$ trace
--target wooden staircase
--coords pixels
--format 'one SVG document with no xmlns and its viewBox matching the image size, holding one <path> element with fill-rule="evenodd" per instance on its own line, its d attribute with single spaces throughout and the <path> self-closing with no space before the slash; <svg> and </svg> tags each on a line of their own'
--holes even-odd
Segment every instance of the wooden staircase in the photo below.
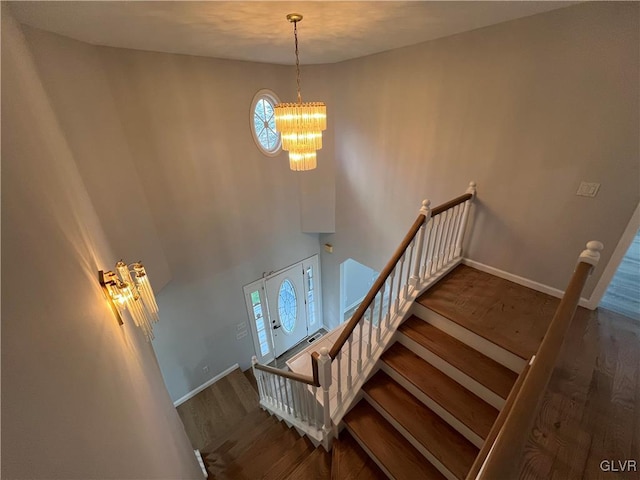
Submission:
<svg viewBox="0 0 640 480">
<path fill-rule="evenodd" d="M 387 478 L 384 474 L 346 431 L 335 441 L 331 452 L 315 447 L 307 437 L 301 437 L 297 432 L 264 411 L 257 409 L 251 413 L 226 437 L 202 452 L 209 480 L 252 480 L 256 479 L 273 480 L 286 479 L 290 480 L 329 479 L 371 480 Z"/>
<path fill-rule="evenodd" d="M 446 317 L 455 317 L 455 301 L 450 308 L 443 307 L 437 291 L 417 300 L 413 313 L 400 327 L 393 342 L 379 360 L 377 370 L 363 387 L 363 397 L 344 418 L 344 428 L 390 479 L 464 479 L 469 471 L 517 378 L 517 372 L 499 362 L 510 354 L 503 346 L 492 343 L 489 335 L 483 335 L 483 350 L 491 357 L 470 346 L 478 342 L 475 332 L 469 331 L 455 337 L 444 331 L 460 332 L 461 324 Z M 510 296 L 526 302 L 541 298 L 537 292 L 461 265 L 440 283 L 459 282 L 461 276 L 472 277 L 474 282 L 497 284 L 508 300 L 497 305 L 508 317 L 512 309 L 507 308 Z M 440 309 L 427 311 L 422 304 L 437 301 Z M 541 314 L 539 321 L 547 325 L 550 319 Z M 516 319 L 512 319 L 514 329 L 518 328 Z M 550 300 L 542 297 L 543 304 Z"/>
</svg>

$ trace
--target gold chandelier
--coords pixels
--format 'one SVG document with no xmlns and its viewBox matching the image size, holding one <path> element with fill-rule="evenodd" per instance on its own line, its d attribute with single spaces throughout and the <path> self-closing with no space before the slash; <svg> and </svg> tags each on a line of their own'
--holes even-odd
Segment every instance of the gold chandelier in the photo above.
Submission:
<svg viewBox="0 0 640 480">
<path fill-rule="evenodd" d="M 296 171 L 314 170 L 317 166 L 316 151 L 322 148 L 322 131 L 326 129 L 326 105 L 322 102 L 302 102 L 300 83 L 300 75 L 297 30 L 297 24 L 304 17 L 300 14 L 292 13 L 287 15 L 287 20 L 294 24 L 295 52 L 296 57 L 297 103 L 281 103 L 274 106 L 276 130 L 281 133 L 282 148 L 289 152 L 290 169 Z"/>
</svg>

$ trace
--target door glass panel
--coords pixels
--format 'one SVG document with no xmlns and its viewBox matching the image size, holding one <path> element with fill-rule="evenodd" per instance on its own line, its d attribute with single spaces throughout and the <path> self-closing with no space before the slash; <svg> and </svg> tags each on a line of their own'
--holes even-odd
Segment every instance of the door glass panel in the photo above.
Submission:
<svg viewBox="0 0 640 480">
<path fill-rule="evenodd" d="M 290 333 L 294 330 L 297 317 L 297 300 L 295 290 L 292 283 L 289 279 L 285 279 L 280 286 L 278 298 L 278 312 L 281 325 L 286 333 Z"/>
<path fill-rule="evenodd" d="M 307 289 L 307 304 L 309 324 L 311 325 L 315 324 L 316 318 L 315 309 L 314 286 L 313 267 L 309 266 L 306 271 Z"/>
<path fill-rule="evenodd" d="M 260 345 L 261 355 L 264 356 L 269 353 L 269 346 L 266 333 L 261 301 L 259 291 L 255 291 L 251 293 L 251 302 L 253 310 L 254 319 L 258 336 L 258 340 Z"/>
</svg>

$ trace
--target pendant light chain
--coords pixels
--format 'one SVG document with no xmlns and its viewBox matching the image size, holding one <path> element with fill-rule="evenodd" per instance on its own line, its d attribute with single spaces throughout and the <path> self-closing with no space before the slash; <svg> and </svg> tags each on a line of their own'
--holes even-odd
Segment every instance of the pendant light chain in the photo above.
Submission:
<svg viewBox="0 0 640 480">
<path fill-rule="evenodd" d="M 298 48 L 297 27 L 297 21 L 294 21 L 294 27 L 295 49 L 296 63 L 297 85 L 297 100 L 300 105 L 302 103 L 301 94 L 300 70 L 299 65 L 299 52 Z"/>
</svg>

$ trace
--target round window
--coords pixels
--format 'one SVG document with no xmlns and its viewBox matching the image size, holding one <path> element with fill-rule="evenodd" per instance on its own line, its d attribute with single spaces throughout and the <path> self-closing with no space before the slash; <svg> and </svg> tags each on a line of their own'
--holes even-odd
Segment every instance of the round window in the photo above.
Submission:
<svg viewBox="0 0 640 480">
<path fill-rule="evenodd" d="M 280 134 L 276 130 L 275 123 L 274 106 L 280 102 L 274 91 L 264 89 L 257 92 L 253 100 L 250 113 L 251 121 L 251 130 L 257 146 L 265 155 L 274 156 L 280 152 L 281 148 Z"/>
<path fill-rule="evenodd" d="M 297 302 L 296 293 L 293 284 L 289 279 L 285 279 L 280 286 L 278 298 L 278 310 L 281 326 L 286 333 L 292 333 L 295 327 L 297 316 Z"/>
</svg>

